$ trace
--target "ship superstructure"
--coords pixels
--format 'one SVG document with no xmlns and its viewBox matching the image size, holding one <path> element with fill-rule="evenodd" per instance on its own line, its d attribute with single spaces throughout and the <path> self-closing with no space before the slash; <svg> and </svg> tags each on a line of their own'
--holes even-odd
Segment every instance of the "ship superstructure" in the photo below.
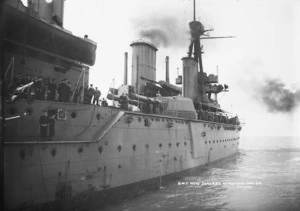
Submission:
<svg viewBox="0 0 300 211">
<path fill-rule="evenodd" d="M 5 89 L 7 93 L 3 110 L 5 122 L 4 135 L 4 200 L 6 209 L 34 207 L 42 209 L 50 204 L 59 209 L 73 206 L 81 200 L 92 199 L 102 203 L 107 197 L 118 198 L 140 192 L 150 186 L 159 186 L 168 178 L 177 178 L 181 173 L 232 155 L 237 152 L 240 136 L 241 125 L 237 117 L 229 114 L 220 108 L 216 97 L 213 101 L 210 96 L 228 89 L 218 83 L 218 77 L 214 75 L 206 75 L 203 70 L 200 44 L 201 36 L 205 31 L 203 25 L 195 20 L 190 23 L 192 39 L 187 57 L 183 57 L 183 76 L 177 79 L 178 84 L 183 83 L 182 88 L 170 83 L 168 73 L 168 57 L 166 57 L 166 81 L 156 81 L 156 53 L 159 49 L 151 43 L 140 40 L 131 43 L 132 51 L 131 86 L 127 82 L 128 67 L 128 53 L 125 54 L 124 83 L 119 89 L 112 89 L 107 98 L 115 102 L 112 106 L 100 106 L 92 105 L 87 86 L 89 82 L 89 67 L 95 63 L 96 43 L 87 37 L 80 38 L 63 28 L 63 0 L 52 1 L 50 4 L 42 0 L 34 0 L 26 7 L 18 0 L 2 2 L 1 9 L 3 11 L 1 27 L 4 33 L 4 45 Z M 53 89 L 55 82 L 62 88 Z"/>
</svg>

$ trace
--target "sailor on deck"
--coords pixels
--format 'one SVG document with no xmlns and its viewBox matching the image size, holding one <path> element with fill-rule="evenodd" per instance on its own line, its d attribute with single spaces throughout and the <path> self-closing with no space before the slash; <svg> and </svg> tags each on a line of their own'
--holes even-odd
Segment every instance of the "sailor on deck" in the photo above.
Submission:
<svg viewBox="0 0 300 211">
<path fill-rule="evenodd" d="M 121 107 L 121 109 L 128 110 L 129 103 L 128 94 L 123 93 L 120 97 L 120 102 L 119 100 Z"/>
<path fill-rule="evenodd" d="M 107 107 L 108 105 L 107 101 L 103 98 L 101 104 L 103 107 Z"/>
<path fill-rule="evenodd" d="M 88 90 L 88 94 L 89 98 L 88 101 L 89 99 L 89 104 L 91 104 L 91 101 L 95 93 L 95 91 L 93 87 L 93 84 L 90 84 L 90 88 Z"/>
<path fill-rule="evenodd" d="M 52 79 L 48 86 L 48 91 L 49 93 L 48 100 L 53 101 L 55 100 L 56 92 L 57 88 L 56 81 L 55 79 Z"/>
<path fill-rule="evenodd" d="M 40 128 L 40 134 L 43 140 L 45 140 L 45 139 L 47 135 L 49 120 L 48 114 L 46 110 L 44 110 L 42 115 L 41 115 L 39 120 Z"/>
<path fill-rule="evenodd" d="M 147 113 L 147 114 L 151 112 L 151 100 L 148 98 L 146 102 L 145 109 L 145 113 Z"/>
<path fill-rule="evenodd" d="M 96 104 L 98 107 L 99 105 L 99 99 L 101 95 L 101 91 L 97 89 L 99 88 L 97 87 L 95 87 L 94 94 L 93 104 L 97 103 Z"/>
<path fill-rule="evenodd" d="M 49 120 L 49 136 L 50 140 L 53 140 L 53 138 L 55 134 L 55 117 L 54 119 L 55 115 L 54 115 L 50 117 Z"/>
</svg>

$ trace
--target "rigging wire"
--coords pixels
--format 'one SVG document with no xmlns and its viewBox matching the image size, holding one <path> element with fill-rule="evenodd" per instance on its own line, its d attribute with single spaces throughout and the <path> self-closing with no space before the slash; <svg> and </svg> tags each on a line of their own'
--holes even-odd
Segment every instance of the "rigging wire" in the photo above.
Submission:
<svg viewBox="0 0 300 211">
<path fill-rule="evenodd" d="M 221 101 L 222 97 L 225 95 L 225 91 L 221 97 L 220 97 L 218 101 Z"/>
</svg>

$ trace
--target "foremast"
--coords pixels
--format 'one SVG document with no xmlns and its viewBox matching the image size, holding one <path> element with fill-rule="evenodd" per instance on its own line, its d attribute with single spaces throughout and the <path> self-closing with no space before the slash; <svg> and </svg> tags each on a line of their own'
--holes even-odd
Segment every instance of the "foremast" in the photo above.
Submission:
<svg viewBox="0 0 300 211">
<path fill-rule="evenodd" d="M 202 55 L 203 51 L 202 52 L 203 47 L 201 44 L 201 39 L 205 39 L 228 38 L 232 38 L 232 36 L 222 37 L 210 37 L 205 33 L 214 29 L 210 29 L 206 30 L 201 22 L 196 20 L 196 1 L 194 0 L 193 3 L 193 21 L 190 22 L 189 25 L 191 37 L 191 42 L 188 49 L 188 58 L 193 58 L 197 64 L 197 70 L 199 67 L 199 71 L 197 71 L 198 80 L 195 84 L 196 88 L 191 88 L 198 92 L 186 97 L 192 97 L 195 103 L 200 103 L 211 104 L 211 103 L 218 107 L 219 107 L 217 100 L 217 94 L 223 91 L 227 91 L 228 86 L 224 84 L 224 87 L 218 83 L 218 76 L 211 74 L 209 76 L 204 72 L 203 65 Z M 211 98 L 211 94 L 215 94 L 215 98 L 213 101 Z M 184 74 L 189 76 L 190 70 L 188 74 Z M 184 80 L 188 83 L 190 81 Z M 185 84 L 184 87 L 188 87 Z"/>
</svg>

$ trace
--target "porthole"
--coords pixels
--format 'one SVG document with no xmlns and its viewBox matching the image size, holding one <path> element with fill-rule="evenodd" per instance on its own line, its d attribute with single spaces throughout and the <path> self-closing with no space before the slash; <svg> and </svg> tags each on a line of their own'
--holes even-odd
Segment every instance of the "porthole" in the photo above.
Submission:
<svg viewBox="0 0 300 211">
<path fill-rule="evenodd" d="M 100 120 L 101 116 L 101 114 L 99 113 L 96 114 L 96 119 L 99 120 Z"/>
<path fill-rule="evenodd" d="M 176 146 L 179 147 L 180 143 L 178 142 L 177 141 Z"/>
<path fill-rule="evenodd" d="M 83 147 L 79 147 L 78 149 L 78 153 L 81 153 L 79 154 L 83 153 L 84 149 L 83 151 Z"/>
<path fill-rule="evenodd" d="M 118 145 L 117 150 L 120 152 L 122 149 L 121 145 Z"/>
<path fill-rule="evenodd" d="M 188 143 L 184 142 L 184 146 L 188 145 L 186 144 Z"/>
<path fill-rule="evenodd" d="M 207 144 L 207 141 L 205 141 L 205 144 Z"/>
<path fill-rule="evenodd" d="M 149 149 L 149 145 L 147 144 L 146 143 L 145 148 L 148 150 Z"/>
<path fill-rule="evenodd" d="M 171 143 L 168 144 L 169 146 L 170 149 L 172 145 Z"/>
<path fill-rule="evenodd" d="M 71 115 L 72 118 L 76 118 L 77 116 L 76 112 L 72 112 Z"/>
<path fill-rule="evenodd" d="M 56 148 L 52 148 L 51 151 L 51 155 L 54 157 L 56 154 Z"/>
<path fill-rule="evenodd" d="M 98 147 L 98 152 L 101 154 L 103 151 L 103 147 L 101 146 Z"/>
<path fill-rule="evenodd" d="M 136 149 L 136 147 L 135 143 L 132 147 L 133 151 L 137 150 Z"/>
<path fill-rule="evenodd" d="M 211 142 L 212 141 L 209 141 L 209 145 Z"/>
<path fill-rule="evenodd" d="M 31 116 L 32 114 L 33 113 L 31 108 L 27 108 L 24 113 L 25 116 Z"/>
<path fill-rule="evenodd" d="M 160 148 L 162 148 L 162 144 L 160 142 L 159 147 Z"/>
</svg>

